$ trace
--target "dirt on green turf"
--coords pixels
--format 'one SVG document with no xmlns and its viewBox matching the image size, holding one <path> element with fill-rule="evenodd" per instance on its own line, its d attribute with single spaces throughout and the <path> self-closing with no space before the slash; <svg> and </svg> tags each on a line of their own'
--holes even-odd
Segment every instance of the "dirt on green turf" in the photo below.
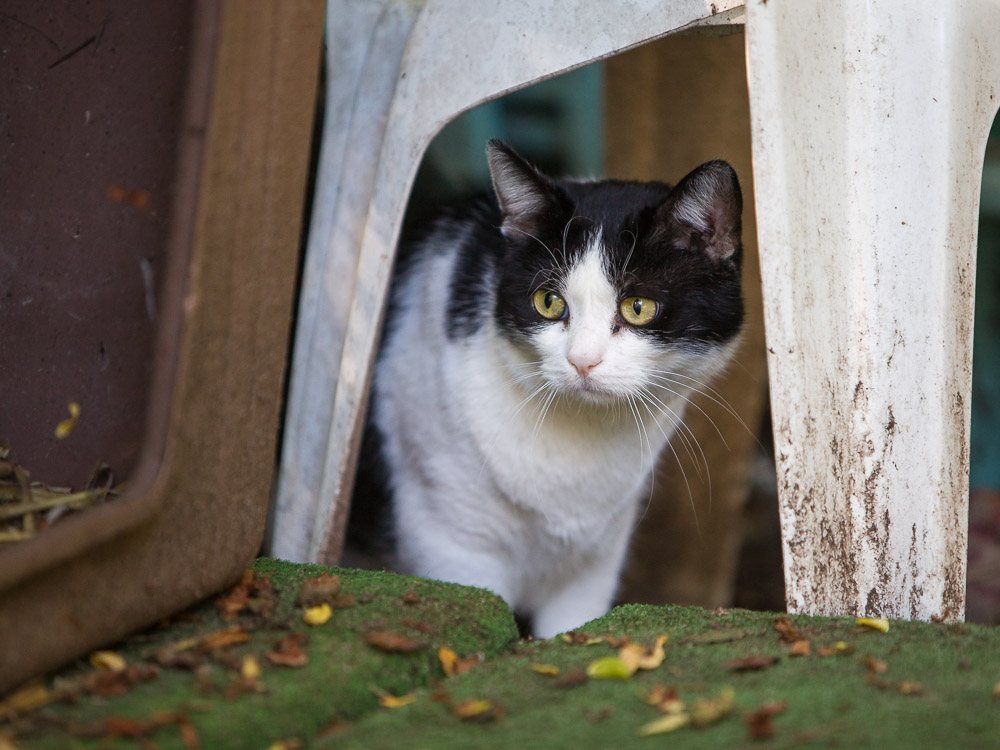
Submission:
<svg viewBox="0 0 1000 750">
<path fill-rule="evenodd" d="M 829 747 L 1000 748 L 1000 629 L 972 625 L 900 622 L 859 624 L 854 618 L 815 618 L 733 610 L 625 605 L 569 635 L 545 641 L 519 641 L 513 618 L 501 599 L 481 590 L 383 573 L 330 569 L 260 560 L 235 590 L 0 700 L 0 748 L 357 748 L 598 748 L 621 747 L 740 748 Z"/>
</svg>

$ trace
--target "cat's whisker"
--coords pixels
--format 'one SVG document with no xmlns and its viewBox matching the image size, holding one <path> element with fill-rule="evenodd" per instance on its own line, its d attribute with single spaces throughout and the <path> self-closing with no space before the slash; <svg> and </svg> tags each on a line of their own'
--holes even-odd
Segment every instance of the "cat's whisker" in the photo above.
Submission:
<svg viewBox="0 0 1000 750">
<path fill-rule="evenodd" d="M 548 252 L 556 266 L 559 267 L 562 265 L 551 248 L 540 239 L 534 235 L 524 230 L 514 226 L 509 227 L 509 228 L 519 232 L 524 235 L 538 242 Z"/>
<path fill-rule="evenodd" d="M 707 384 L 693 377 L 672 371 L 664 370 L 656 370 L 655 374 L 680 387 L 690 388 L 717 404 L 739 422 L 747 432 L 756 437 L 737 412 L 719 392 Z M 679 378 L 691 384 L 689 385 L 672 378 Z"/>
<path fill-rule="evenodd" d="M 653 382 L 654 387 L 660 388 L 684 400 L 703 415 L 713 427 L 727 449 L 729 451 L 729 446 L 722 432 L 710 415 L 698 404 L 685 394 L 666 385 L 663 383 L 668 382 L 681 388 L 688 388 L 683 384 L 654 374 L 649 377 Z M 737 415 L 736 417 L 745 428 L 747 427 Z M 705 396 L 713 400 L 710 396 Z M 700 395 L 707 395 L 703 393 Z"/>
<path fill-rule="evenodd" d="M 642 512 L 633 523 L 633 532 L 643 520 L 652 504 L 653 494 L 655 483 L 655 471 L 656 463 L 653 457 L 651 447 L 649 448 L 650 466 L 646 473 L 649 479 L 649 491 Z M 638 415 L 637 407 L 634 406 L 634 399 L 632 394 L 627 394 L 626 399 L 629 404 L 636 422 L 637 427 L 641 427 L 642 433 L 645 433 L 645 429 Z M 646 438 L 647 446 L 649 446 L 648 433 Z M 640 436 L 640 452 L 641 450 L 641 434 Z M 641 456 L 640 458 L 640 467 L 641 465 Z"/>
<path fill-rule="evenodd" d="M 705 477 L 709 503 L 709 512 L 711 512 L 712 490 L 710 464 L 696 436 L 689 426 L 684 422 L 682 416 L 677 414 L 665 404 L 656 396 L 644 388 L 641 393 L 658 403 L 672 415 L 671 422 L 677 432 L 673 433 L 681 436 L 687 450 L 689 457 L 697 472 L 699 479 L 702 479 L 701 465 L 704 465 Z M 700 465 L 691 448 L 692 442 L 702 460 Z M 664 434 L 667 443 L 669 444 L 669 437 Z"/>
<path fill-rule="evenodd" d="M 644 397 L 651 400 L 660 407 L 661 411 L 668 419 L 684 443 L 688 454 L 700 478 L 702 477 L 701 467 L 703 463 L 708 479 L 710 493 L 710 475 L 709 464 L 696 436 L 689 426 L 683 421 L 683 415 L 676 412 L 656 395 L 644 387 L 640 392 Z M 692 443 L 697 448 L 701 458 L 701 465 L 692 451 Z M 670 438 L 664 434 L 665 440 Z"/>
<path fill-rule="evenodd" d="M 548 381 L 544 381 L 531 391 L 528 396 L 521 400 L 517 406 L 509 410 L 509 414 L 505 416 L 493 435 L 484 452 L 483 459 L 477 478 L 477 482 L 481 480 L 483 472 L 485 469 L 494 446 L 508 424 L 538 395 L 552 386 Z"/>
</svg>

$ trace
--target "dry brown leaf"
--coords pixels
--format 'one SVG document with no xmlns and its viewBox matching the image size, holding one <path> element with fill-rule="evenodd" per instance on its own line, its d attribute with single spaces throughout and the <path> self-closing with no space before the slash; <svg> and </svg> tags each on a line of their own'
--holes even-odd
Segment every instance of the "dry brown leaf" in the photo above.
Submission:
<svg viewBox="0 0 1000 750">
<path fill-rule="evenodd" d="M 600 723 L 615 713 L 615 707 L 610 706 L 599 708 L 588 708 L 586 711 L 586 716 L 589 723 L 594 724 Z"/>
<path fill-rule="evenodd" d="M 816 654 L 822 657 L 846 655 L 852 654 L 855 650 L 854 646 L 843 641 L 838 641 L 836 643 L 816 649 Z"/>
<path fill-rule="evenodd" d="M 214 603 L 224 621 L 228 622 L 234 620 L 239 613 L 245 608 L 249 600 L 250 592 L 250 587 L 254 574 L 252 570 L 246 569 L 243 574 L 241 581 L 228 591 L 215 598 Z"/>
<path fill-rule="evenodd" d="M 781 701 L 764 704 L 756 711 L 746 716 L 743 721 L 747 727 L 750 739 L 755 740 L 771 738 L 775 733 L 773 717 L 784 712 L 787 708 L 787 702 Z"/>
<path fill-rule="evenodd" d="M 884 661 L 878 660 L 871 656 L 866 656 L 861 661 L 864 666 L 872 673 L 881 674 L 886 672 L 888 668 L 888 664 Z"/>
<path fill-rule="evenodd" d="M 249 633 L 237 627 L 233 627 L 211 632 L 199 638 L 198 647 L 203 653 L 208 653 L 249 641 L 252 637 Z"/>
<path fill-rule="evenodd" d="M 778 657 L 761 654 L 753 654 L 745 657 L 728 660 L 725 667 L 731 671 L 739 672 L 763 670 L 773 665 L 778 661 Z"/>
<path fill-rule="evenodd" d="M 124 669 L 117 671 L 96 670 L 84 676 L 79 686 L 95 695 L 105 697 L 123 695 L 134 685 L 140 682 L 147 682 L 159 677 L 159 670 L 153 665 L 127 665 Z"/>
<path fill-rule="evenodd" d="M 556 687 L 566 689 L 571 689 L 579 686 L 587 682 L 589 678 L 585 671 L 575 668 L 567 671 L 558 678 L 554 683 Z"/>
<path fill-rule="evenodd" d="M 302 649 L 302 645 L 307 641 L 307 636 L 303 633 L 292 633 L 281 638 L 275 645 L 271 651 L 266 654 L 266 659 L 274 665 L 296 668 L 303 667 L 309 662 L 306 654 Z"/>
<path fill-rule="evenodd" d="M 352 594 L 345 594 L 341 593 L 334 597 L 330 605 L 335 609 L 347 609 L 355 607 L 357 603 L 356 597 Z"/>
<path fill-rule="evenodd" d="M 463 721 L 484 722 L 494 721 L 506 714 L 505 708 L 486 699 L 470 699 L 457 704 L 450 704 L 450 710 L 452 714 Z"/>
<path fill-rule="evenodd" d="M 340 576 L 326 572 L 303 580 L 296 600 L 296 604 L 307 607 L 313 607 L 325 603 L 332 606 L 334 599 L 341 591 L 342 583 Z"/>
<path fill-rule="evenodd" d="M 425 648 L 427 644 L 402 634 L 389 631 L 371 631 L 365 634 L 364 639 L 367 644 L 379 650 L 389 653 L 408 653 Z"/>
<path fill-rule="evenodd" d="M 672 686 L 666 686 L 658 684 L 653 686 L 648 692 L 640 696 L 643 701 L 650 705 L 654 706 L 663 713 L 674 714 L 685 712 L 685 706 L 684 702 L 680 700 L 677 688 Z"/>
<path fill-rule="evenodd" d="M 810 656 L 811 652 L 811 644 L 809 640 L 802 639 L 792 642 L 788 652 L 790 657 Z"/>
<path fill-rule="evenodd" d="M 786 617 L 782 616 L 774 619 L 771 624 L 773 629 L 779 633 L 779 639 L 784 642 L 793 643 L 797 641 L 803 640 L 803 638 L 792 622 Z"/>
<path fill-rule="evenodd" d="M 419 596 L 414 591 L 410 590 L 404 594 L 403 598 L 403 602 L 408 605 L 414 605 L 419 604 L 421 600 Z"/>
</svg>

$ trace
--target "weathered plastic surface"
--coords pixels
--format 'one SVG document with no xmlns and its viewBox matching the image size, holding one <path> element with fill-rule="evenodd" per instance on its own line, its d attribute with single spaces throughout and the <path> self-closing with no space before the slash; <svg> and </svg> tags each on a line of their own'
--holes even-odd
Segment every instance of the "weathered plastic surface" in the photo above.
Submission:
<svg viewBox="0 0 1000 750">
<path fill-rule="evenodd" d="M 997 2 L 965 0 L 898 5 L 840 0 L 751 0 L 747 12 L 754 165 L 789 609 L 813 613 L 861 612 L 919 618 L 962 615 L 964 607 L 972 308 L 976 219 L 984 143 L 998 102 L 1000 26 Z M 328 129 L 320 177 L 329 205 L 319 207 L 309 247 L 272 550 L 289 559 L 334 562 L 339 554 L 371 364 L 399 222 L 417 162 L 430 139 L 449 118 L 482 100 L 687 25 L 738 20 L 737 3 L 637 2 L 621 4 L 611 16 L 595 3 L 513 2 L 481 10 L 460 0 L 376 3 L 333 0 L 331 27 L 330 100 L 348 103 Z"/>
<path fill-rule="evenodd" d="M 412 182 L 426 146 L 443 125 L 463 111 L 499 95 L 688 26 L 742 22 L 742 1 L 631 0 L 609 7 L 589 0 L 481 3 L 458 0 L 330 0 L 328 12 L 329 49 L 327 111 L 314 214 L 305 264 L 271 550 L 275 556 L 296 561 L 336 562 L 340 553 L 370 375 L 399 228 Z"/>
<path fill-rule="evenodd" d="M 324 6 L 320 0 L 273 0 L 252 5 L 198 0 L 193 5 L 188 74 L 181 121 L 166 265 L 169 269 L 160 302 L 153 377 L 139 467 L 122 497 L 61 521 L 33 539 L 0 550 L 0 691 L 172 614 L 232 582 L 257 553 L 264 531 L 275 457 L 313 119 Z M 96 34 L 104 16 L 90 19 Z M 58 13 L 45 18 L 45 23 L 59 23 Z"/>
<path fill-rule="evenodd" d="M 966 565 L 972 317 L 978 204 L 986 138 L 997 109 L 1000 80 L 1000 2 L 979 0 L 856 3 L 845 0 L 750 1 L 747 6 L 748 52 L 758 221 L 788 604 L 790 611 L 818 614 L 863 613 L 910 618 L 963 615 Z"/>
</svg>

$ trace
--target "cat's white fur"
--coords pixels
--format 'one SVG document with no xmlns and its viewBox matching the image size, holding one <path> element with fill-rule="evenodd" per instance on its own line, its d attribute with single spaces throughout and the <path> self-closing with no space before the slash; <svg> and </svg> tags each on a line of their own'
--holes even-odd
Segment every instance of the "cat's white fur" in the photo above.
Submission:
<svg viewBox="0 0 1000 750">
<path fill-rule="evenodd" d="M 566 276 L 561 290 L 570 312 L 567 323 L 546 324 L 528 347 L 511 342 L 487 315 L 477 333 L 454 341 L 445 337 L 448 291 L 458 241 L 432 237 L 430 243 L 451 245 L 452 250 L 425 256 L 415 264 L 398 293 L 401 305 L 385 345 L 375 379 L 374 419 L 382 434 L 393 492 L 399 566 L 409 573 L 488 588 L 501 596 L 515 609 L 532 616 L 534 635 L 545 638 L 575 627 L 606 612 L 612 602 L 630 536 L 641 504 L 650 496 L 652 466 L 682 414 L 690 391 L 679 377 L 668 389 L 654 385 L 655 372 L 680 372 L 703 381 L 723 365 L 732 346 L 710 357 L 658 349 L 628 326 L 613 330 L 618 299 L 602 263 L 599 234 Z M 634 397 L 643 387 L 657 399 Z"/>
</svg>

